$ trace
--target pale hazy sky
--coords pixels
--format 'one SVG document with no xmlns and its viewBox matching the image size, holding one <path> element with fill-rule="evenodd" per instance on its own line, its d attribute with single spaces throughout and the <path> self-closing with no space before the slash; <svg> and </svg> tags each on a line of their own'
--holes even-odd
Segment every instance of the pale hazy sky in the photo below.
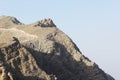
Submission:
<svg viewBox="0 0 120 80">
<path fill-rule="evenodd" d="M 120 0 L 1 0 L 0 3 L 0 15 L 5 15 L 17 17 L 18 19 L 19 20 L 24 23 L 29 23 L 34 22 L 41 19 L 46 18 L 52 18 L 55 23 L 58 27 L 59 28 L 72 38 L 72 39 L 77 45 L 80 49 L 82 53 L 90 59 L 95 62 L 106 72 L 113 76 L 116 80 L 120 80 L 120 70 L 119 72 L 120 64 Z"/>
</svg>

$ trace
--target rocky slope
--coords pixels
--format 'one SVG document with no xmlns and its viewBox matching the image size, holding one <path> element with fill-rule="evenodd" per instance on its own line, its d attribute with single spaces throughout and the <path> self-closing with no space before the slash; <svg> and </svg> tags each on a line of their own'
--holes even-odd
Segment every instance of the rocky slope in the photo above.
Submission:
<svg viewBox="0 0 120 80">
<path fill-rule="evenodd" d="M 98 65 L 91 61 L 86 57 L 84 56 L 73 42 L 68 36 L 58 29 L 51 19 L 47 19 L 43 20 L 30 24 L 26 25 L 18 21 L 16 18 L 8 16 L 1 16 L 0 19 L 0 80 L 114 80 L 111 76 L 107 74 L 98 67 Z"/>
</svg>

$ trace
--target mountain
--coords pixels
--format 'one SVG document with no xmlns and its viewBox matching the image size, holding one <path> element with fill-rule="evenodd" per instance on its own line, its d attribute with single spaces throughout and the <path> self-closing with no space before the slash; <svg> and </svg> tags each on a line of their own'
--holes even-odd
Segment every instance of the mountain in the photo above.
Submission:
<svg viewBox="0 0 120 80">
<path fill-rule="evenodd" d="M 99 68 L 97 64 L 93 62 L 83 55 L 76 45 L 65 33 L 58 29 L 51 19 L 45 19 L 31 24 L 27 24 L 27 25 L 22 23 L 15 18 L 10 16 L 1 16 L 0 19 L 0 80 L 115 80 L 112 77 Z"/>
</svg>

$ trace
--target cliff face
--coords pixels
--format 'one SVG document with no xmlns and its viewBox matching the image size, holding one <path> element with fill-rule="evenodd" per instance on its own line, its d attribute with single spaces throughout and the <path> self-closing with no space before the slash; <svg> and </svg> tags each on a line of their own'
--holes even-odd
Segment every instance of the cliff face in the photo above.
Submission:
<svg viewBox="0 0 120 80">
<path fill-rule="evenodd" d="M 58 29 L 51 19 L 46 19 L 32 24 L 26 25 L 23 24 L 19 22 L 16 18 L 11 17 L 7 17 L 3 16 L 5 17 L 0 17 L 0 80 L 115 80 L 110 76 L 109 76 L 103 71 L 93 62 L 91 61 L 81 53 L 77 47 L 73 42 L 68 36 Z"/>
</svg>

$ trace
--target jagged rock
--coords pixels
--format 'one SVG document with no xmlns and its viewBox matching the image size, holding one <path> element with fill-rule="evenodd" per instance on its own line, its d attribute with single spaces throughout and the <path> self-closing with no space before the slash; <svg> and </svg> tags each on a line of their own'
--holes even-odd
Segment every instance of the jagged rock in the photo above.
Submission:
<svg viewBox="0 0 120 80">
<path fill-rule="evenodd" d="M 42 71 L 37 64 L 37 63 L 34 58 L 26 48 L 19 46 L 21 45 L 17 42 L 15 42 L 7 46 L 0 48 L 0 56 L 2 56 L 1 62 L 2 61 L 6 68 L 7 69 L 2 68 L 2 72 L 3 72 L 1 76 L 3 78 L 7 78 L 8 75 L 10 79 L 11 77 L 12 78 L 11 80 L 14 79 L 12 80 L 50 80 L 50 76 L 47 74 L 45 73 L 47 72 Z M 10 75 L 11 72 L 13 74 L 13 78 Z M 9 80 L 9 79 L 2 79 L 5 80 Z M 6 73 L 9 72 L 8 74 Z M 5 72 L 6 71 L 8 72 Z"/>
<path fill-rule="evenodd" d="M 6 68 L 2 66 L 0 66 L 0 80 L 13 80 L 12 74 L 9 72 L 7 72 Z"/>
<path fill-rule="evenodd" d="M 56 27 L 55 26 L 52 20 L 48 19 L 49 20 L 44 20 L 37 23 L 29 24 L 31 25 L 27 25 L 5 26 L 10 28 L 6 29 L 4 27 L 0 28 L 0 65 L 5 65 L 2 67 L 5 67 L 5 71 L 2 72 L 4 72 L 6 76 L 5 79 L 8 75 L 11 79 L 16 80 L 114 80 L 114 79 L 99 68 L 97 64 L 91 61 L 80 52 L 80 51 L 70 38 Z M 0 22 L 2 22 L 2 18 L 1 20 Z M 7 33 L 9 33 L 9 37 L 8 35 Z M 17 35 L 15 34 L 16 32 L 17 34 Z M 39 26 L 41 27 L 36 27 Z M 13 40 L 14 37 L 14 42 Z"/>
<path fill-rule="evenodd" d="M 50 18 L 46 19 L 39 21 L 34 24 L 35 28 L 36 26 L 45 27 L 56 27 L 56 26 Z"/>
</svg>

